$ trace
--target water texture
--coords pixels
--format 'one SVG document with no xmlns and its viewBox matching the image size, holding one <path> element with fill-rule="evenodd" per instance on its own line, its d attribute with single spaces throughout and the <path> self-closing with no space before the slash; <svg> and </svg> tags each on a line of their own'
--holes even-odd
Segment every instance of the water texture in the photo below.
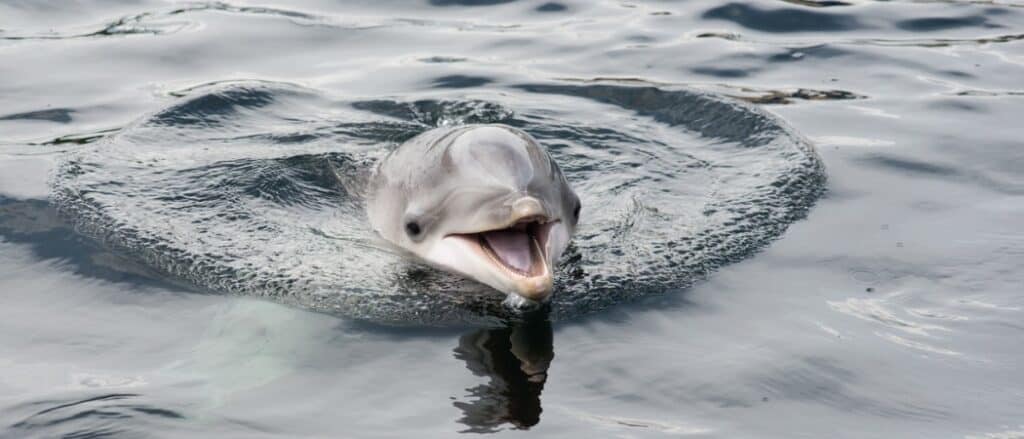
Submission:
<svg viewBox="0 0 1024 439">
<path fill-rule="evenodd" d="M 531 104 L 514 110 L 492 102 L 476 100 L 420 100 L 410 103 L 378 99 L 347 103 L 330 100 L 313 91 L 266 83 L 241 83 L 191 90 L 181 103 L 159 111 L 99 143 L 64 158 L 55 175 L 54 205 L 79 231 L 112 250 L 206 291 L 273 298 L 283 303 L 358 319 L 397 325 L 500 322 L 516 318 L 517 312 L 502 305 L 504 294 L 409 261 L 386 246 L 368 226 L 362 187 L 379 158 L 406 139 L 441 124 L 502 123 L 524 128 L 547 146 L 590 208 L 557 276 L 559 293 L 551 302 L 551 317 L 556 320 L 592 312 L 637 297 L 681 289 L 721 265 L 750 255 L 803 215 L 824 187 L 823 169 L 811 146 L 762 112 L 715 95 L 690 91 L 663 91 L 650 87 L 535 85 L 512 86 L 515 96 Z M 628 132 L 617 121 L 633 119 Z M 476 84 L 460 84 L 460 95 Z"/>
<path fill-rule="evenodd" d="M 469 434 L 587 437 L 1024 437 L 1023 335 L 1022 136 L 1024 5 L 1013 2 L 790 1 L 708 2 L 436 1 L 272 3 L 0 1 L 0 437 L 446 437 Z M 479 122 L 507 123 L 525 129 L 549 147 L 584 200 L 583 226 L 558 278 L 559 291 L 549 310 L 509 317 L 494 296 L 456 278 L 407 264 L 376 245 L 359 214 L 362 174 L 389 148 L 433 126 Z"/>
</svg>

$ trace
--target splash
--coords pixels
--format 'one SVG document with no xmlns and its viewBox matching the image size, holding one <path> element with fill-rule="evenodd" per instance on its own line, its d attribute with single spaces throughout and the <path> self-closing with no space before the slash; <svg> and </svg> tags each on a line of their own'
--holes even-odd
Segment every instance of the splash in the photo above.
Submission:
<svg viewBox="0 0 1024 439">
<path fill-rule="evenodd" d="M 366 223 L 361 189 L 366 176 L 379 158 L 408 138 L 442 124 L 503 123 L 523 128 L 547 146 L 583 199 L 581 228 L 559 267 L 551 310 L 553 319 L 571 318 L 643 296 L 682 289 L 721 266 L 752 255 L 803 216 L 824 188 L 824 171 L 810 144 L 774 118 L 746 104 L 704 92 L 610 85 L 529 84 L 467 99 L 464 91 L 439 89 L 437 96 L 412 102 L 386 98 L 346 102 L 317 90 L 273 82 L 238 82 L 190 88 L 177 103 L 67 157 L 54 180 L 53 201 L 81 234 L 203 291 L 262 297 L 302 308 L 388 324 L 492 324 L 516 318 L 515 310 L 503 304 L 504 296 L 472 282 L 410 262 L 379 242 Z"/>
</svg>

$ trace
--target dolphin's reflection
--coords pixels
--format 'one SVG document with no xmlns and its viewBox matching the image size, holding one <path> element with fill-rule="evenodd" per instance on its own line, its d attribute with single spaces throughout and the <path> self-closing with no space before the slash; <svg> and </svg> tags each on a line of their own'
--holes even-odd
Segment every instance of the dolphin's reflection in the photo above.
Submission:
<svg viewBox="0 0 1024 439">
<path fill-rule="evenodd" d="M 476 375 L 489 378 L 488 383 L 467 389 L 470 401 L 458 401 L 453 404 L 463 411 L 463 417 L 458 421 L 470 427 L 465 431 L 482 433 L 497 431 L 504 424 L 511 424 L 514 428 L 527 429 L 539 422 L 541 411 L 540 395 L 547 378 L 547 371 L 554 356 L 551 325 L 546 315 L 534 316 L 505 328 L 481 330 L 462 336 L 455 352 L 456 357 L 466 362 L 467 368 Z"/>
</svg>

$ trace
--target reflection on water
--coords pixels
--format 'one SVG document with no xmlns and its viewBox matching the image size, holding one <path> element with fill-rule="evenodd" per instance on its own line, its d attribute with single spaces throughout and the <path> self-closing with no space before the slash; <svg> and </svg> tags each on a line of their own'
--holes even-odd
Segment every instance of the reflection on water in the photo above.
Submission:
<svg viewBox="0 0 1024 439">
<path fill-rule="evenodd" d="M 469 427 L 464 431 L 480 433 L 498 431 L 502 425 L 509 424 L 518 429 L 527 429 L 539 423 L 542 410 L 540 396 L 547 378 L 547 371 L 554 356 L 551 325 L 546 311 L 539 311 L 538 314 L 504 328 L 479 330 L 462 336 L 454 356 L 466 362 L 466 367 L 476 375 L 488 378 L 488 382 L 466 390 L 470 401 L 457 401 L 453 404 L 463 412 L 463 416 L 459 421 Z"/>
</svg>

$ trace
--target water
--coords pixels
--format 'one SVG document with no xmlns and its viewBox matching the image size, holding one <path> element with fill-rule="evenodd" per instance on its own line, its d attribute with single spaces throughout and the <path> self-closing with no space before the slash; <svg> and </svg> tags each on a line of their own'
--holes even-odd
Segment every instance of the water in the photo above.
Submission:
<svg viewBox="0 0 1024 439">
<path fill-rule="evenodd" d="M 0 4 L 0 398 L 0 437 L 449 436 L 458 432 L 625 437 L 1024 437 L 1021 345 L 1024 155 L 1019 151 L 1024 8 L 1009 2 L 554 2 L 437 0 L 426 2 L 291 2 L 287 7 L 245 3 L 121 3 L 7 2 Z M 325 169 L 353 177 L 383 149 L 435 124 L 496 121 L 518 124 L 553 148 L 585 200 L 578 261 L 568 263 L 551 316 L 527 315 L 503 326 L 478 305 L 453 309 L 420 294 L 386 298 L 372 292 L 323 312 L 302 294 L 326 275 L 309 264 L 347 257 L 321 248 L 327 238 L 346 248 L 364 238 L 343 179 L 329 179 Z M 400 285 L 408 291 L 456 282 L 427 272 L 403 271 L 369 247 L 358 285 Z M 206 228 L 218 238 L 192 249 L 188 238 L 143 255 L 124 244 L 140 237 L 165 246 L 175 227 Z M 304 261 L 259 252 L 254 241 L 268 224 L 290 237 L 318 229 L 323 240 L 298 240 L 275 250 Z M 59 189 L 88 187 L 112 222 L 91 221 Z M 608 239 L 610 224 L 653 204 L 687 221 L 662 221 L 654 214 L 623 223 L 636 239 Z M 692 103 L 694 96 L 725 96 L 750 102 L 719 118 Z M 756 214 L 731 218 L 704 217 L 703 205 L 716 203 L 744 206 Z M 669 263 L 652 265 L 654 250 L 674 240 L 688 243 Z M 800 151 L 804 136 L 814 144 L 825 168 Z M 594 275 L 618 269 L 624 274 L 596 286 Z M 788 175 L 801 184 L 766 194 Z M 259 218 L 231 217 L 232 196 L 240 213 L 261 213 Z M 199 196 L 187 204 L 161 191 Z M 216 106 L 216 96 L 235 96 L 232 106 Z M 85 171 L 69 179 L 68 166 L 84 163 Z M 144 156 L 156 166 L 131 164 Z M 219 177 L 224 191 L 209 191 Z"/>
<path fill-rule="evenodd" d="M 140 120 L 103 141 L 65 156 L 55 171 L 53 204 L 76 230 L 117 253 L 208 291 L 270 298 L 283 303 L 371 322 L 399 325 L 497 324 L 517 317 L 501 304 L 504 296 L 478 284 L 414 264 L 382 242 L 369 227 L 363 186 L 376 163 L 402 141 L 441 124 L 504 123 L 522 127 L 546 144 L 587 206 L 591 206 L 557 275 L 559 294 L 551 302 L 551 318 L 557 320 L 596 311 L 632 298 L 678 290 L 725 263 L 744 258 L 783 232 L 789 223 L 802 217 L 824 188 L 823 168 L 812 146 L 774 119 L 755 109 L 717 96 L 685 90 L 663 91 L 651 87 L 532 85 L 511 86 L 516 102 L 494 103 L 508 98 L 460 89 L 489 100 L 335 101 L 314 90 L 269 83 L 235 83 L 193 89 L 179 103 Z"/>
</svg>

